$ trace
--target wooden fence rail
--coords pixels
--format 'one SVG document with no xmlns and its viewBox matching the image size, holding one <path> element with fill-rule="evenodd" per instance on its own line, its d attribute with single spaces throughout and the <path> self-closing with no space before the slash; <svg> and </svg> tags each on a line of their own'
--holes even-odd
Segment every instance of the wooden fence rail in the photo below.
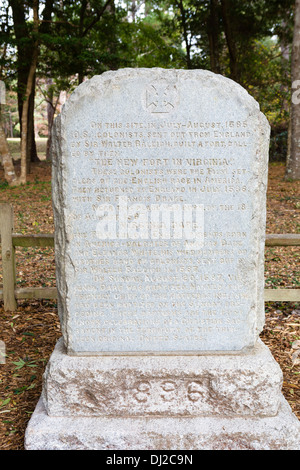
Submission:
<svg viewBox="0 0 300 470">
<path fill-rule="evenodd" d="M 57 291 L 55 287 L 38 287 L 16 288 L 15 248 L 16 247 L 54 247 L 54 234 L 30 234 L 26 235 L 13 233 L 13 207 L 9 204 L 0 204 L 0 237 L 2 257 L 3 279 L 3 287 L 0 291 L 0 300 L 4 300 L 4 309 L 14 311 L 17 307 L 17 299 L 57 299 Z M 264 294 L 265 301 L 283 301 L 300 302 L 300 289 L 265 289 Z M 284 247 L 295 246 L 300 246 L 300 234 L 267 234 L 266 237 L 265 247 L 271 247 L 280 246 Z"/>
</svg>

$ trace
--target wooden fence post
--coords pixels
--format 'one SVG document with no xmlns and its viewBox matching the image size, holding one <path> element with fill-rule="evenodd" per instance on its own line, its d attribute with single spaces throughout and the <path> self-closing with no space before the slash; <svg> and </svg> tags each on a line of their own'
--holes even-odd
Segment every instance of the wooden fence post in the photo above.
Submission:
<svg viewBox="0 0 300 470">
<path fill-rule="evenodd" d="M 16 310 L 17 304 L 15 297 L 15 250 L 12 242 L 13 220 L 13 208 L 10 204 L 4 203 L 6 204 L 0 204 L 0 223 L 1 243 L 3 278 L 3 291 L 4 309 L 12 311 Z"/>
</svg>

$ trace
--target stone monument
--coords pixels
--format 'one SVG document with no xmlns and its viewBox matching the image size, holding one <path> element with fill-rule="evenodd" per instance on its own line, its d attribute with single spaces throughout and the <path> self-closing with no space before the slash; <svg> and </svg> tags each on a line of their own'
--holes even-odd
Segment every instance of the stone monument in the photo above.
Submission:
<svg viewBox="0 0 300 470">
<path fill-rule="evenodd" d="M 63 337 L 56 346 L 45 372 L 42 396 L 27 428 L 24 446 L 28 449 L 300 449 L 300 423 L 281 394 L 282 372 L 268 349 L 259 338 L 264 322 L 264 251 L 269 125 L 255 100 L 240 86 L 229 79 L 201 70 L 125 69 L 96 76 L 80 85 L 67 102 L 55 123 L 52 153 L 58 308 Z"/>
</svg>

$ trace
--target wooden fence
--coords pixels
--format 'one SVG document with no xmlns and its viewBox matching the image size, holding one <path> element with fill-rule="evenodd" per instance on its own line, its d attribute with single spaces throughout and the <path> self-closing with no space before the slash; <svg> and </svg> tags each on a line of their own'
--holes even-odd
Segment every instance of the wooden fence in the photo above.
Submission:
<svg viewBox="0 0 300 470">
<path fill-rule="evenodd" d="M 16 247 L 31 247 L 35 246 L 44 247 L 54 247 L 54 234 L 50 234 L 26 235 L 13 233 L 13 207 L 9 204 L 0 204 L 0 228 L 2 257 L 3 277 L 3 286 L 0 290 L 0 300 L 4 300 L 4 309 L 14 311 L 17 307 L 17 299 L 56 299 L 57 295 L 57 291 L 55 287 L 38 287 L 16 288 L 15 248 Z M 265 301 L 290 301 L 295 302 L 300 301 L 300 289 L 265 289 Z M 300 246 L 300 234 L 272 234 L 266 236 L 266 247 L 279 246 L 285 247 L 294 246 Z"/>
</svg>

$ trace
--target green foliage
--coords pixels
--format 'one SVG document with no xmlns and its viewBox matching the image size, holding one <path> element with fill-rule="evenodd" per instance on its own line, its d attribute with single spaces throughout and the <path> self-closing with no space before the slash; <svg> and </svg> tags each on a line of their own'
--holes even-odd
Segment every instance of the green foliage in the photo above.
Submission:
<svg viewBox="0 0 300 470">
<path fill-rule="evenodd" d="M 18 361 L 14 362 L 12 362 L 16 367 L 15 366 L 15 370 L 18 370 L 24 367 L 29 367 L 33 368 L 37 367 L 37 363 L 36 365 L 34 361 L 31 361 L 27 358 L 24 360 L 20 358 Z"/>
<path fill-rule="evenodd" d="M 201 68 L 215 71 L 238 81 L 260 103 L 262 111 L 266 114 L 276 132 L 275 147 L 285 151 L 286 126 L 289 116 L 290 86 L 290 61 L 288 57 L 292 38 L 294 0 L 175 0 L 148 0 L 144 2 L 128 0 L 121 3 L 113 0 L 63 0 L 44 0 L 40 5 L 39 54 L 37 77 L 51 79 L 44 92 L 45 96 L 58 95 L 60 90 L 70 92 L 84 79 L 111 69 L 127 67 Z M 0 57 L 1 77 L 6 80 L 8 87 L 20 92 L 20 74 L 30 61 L 30 49 L 34 39 L 32 32 L 32 21 L 30 13 L 30 3 L 20 3 L 18 12 L 26 21 L 16 22 L 11 13 L 8 0 L 4 0 L 0 7 L 1 39 Z M 20 49 L 27 52 L 21 56 L 16 53 Z"/>
<path fill-rule="evenodd" d="M 273 124 L 276 125 L 281 122 L 287 122 L 290 96 L 290 74 L 289 69 L 290 63 L 284 60 L 281 55 L 280 47 L 275 39 L 267 38 L 262 40 L 257 40 L 250 42 L 241 62 L 241 74 L 245 88 L 249 91 L 260 104 L 262 110 Z"/>
<path fill-rule="evenodd" d="M 287 153 L 288 135 L 288 131 L 281 128 L 276 128 L 276 127 L 271 130 L 270 147 L 270 153 L 269 151 L 271 161 L 280 161 L 284 160 Z"/>
</svg>

